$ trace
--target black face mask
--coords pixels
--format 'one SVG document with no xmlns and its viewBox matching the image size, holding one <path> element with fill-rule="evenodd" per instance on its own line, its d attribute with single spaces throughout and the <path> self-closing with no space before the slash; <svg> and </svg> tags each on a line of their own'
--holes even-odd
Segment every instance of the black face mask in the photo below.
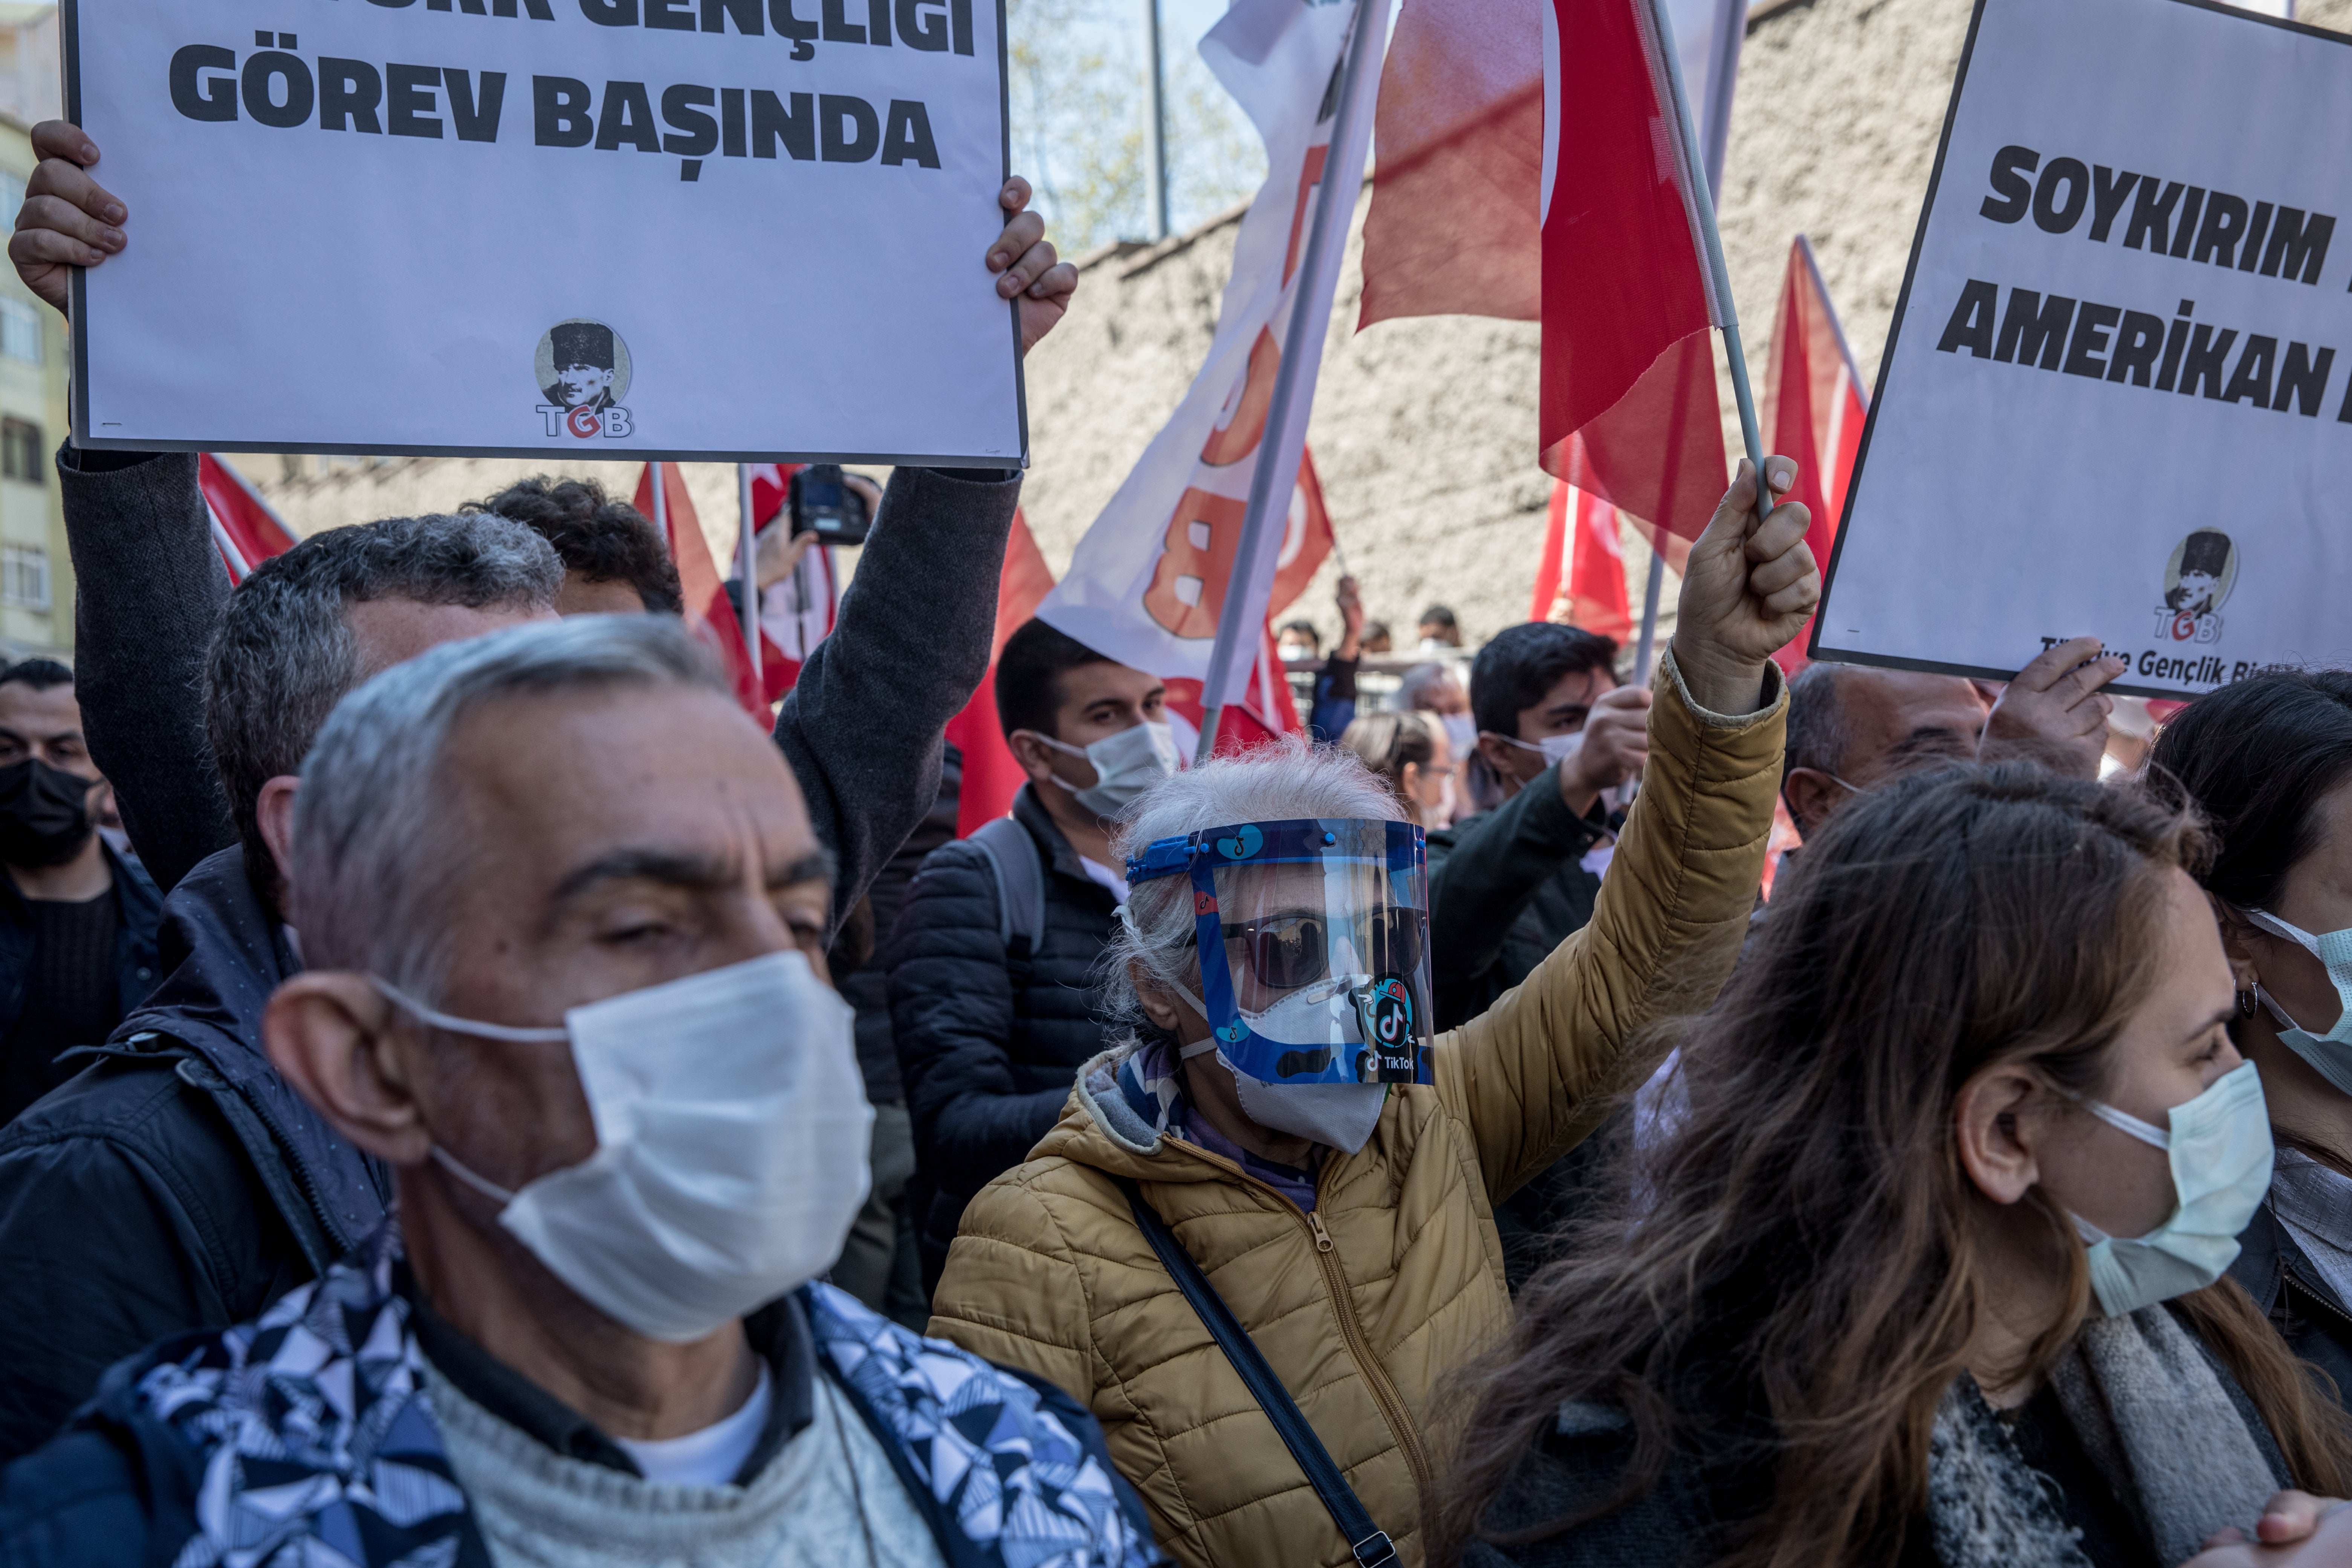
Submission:
<svg viewBox="0 0 2352 1568">
<path fill-rule="evenodd" d="M 87 799 L 96 781 L 30 758 L 0 769 L 0 863 L 35 870 L 62 865 L 80 852 L 95 830 L 87 812 Z"/>
</svg>

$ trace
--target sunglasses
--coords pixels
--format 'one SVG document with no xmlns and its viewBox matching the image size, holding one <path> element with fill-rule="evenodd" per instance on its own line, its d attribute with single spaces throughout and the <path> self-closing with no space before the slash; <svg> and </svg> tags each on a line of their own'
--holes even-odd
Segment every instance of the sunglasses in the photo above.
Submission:
<svg viewBox="0 0 2352 1568">
<path fill-rule="evenodd" d="M 1236 951 L 1257 982 L 1267 988 L 1284 991 L 1298 989 L 1324 979 L 1329 972 L 1330 918 L 1323 913 L 1293 913 L 1275 915 L 1223 928 L 1230 961 Z M 1371 974 L 1412 974 L 1420 969 L 1423 952 L 1423 922 L 1420 910 L 1391 908 L 1366 915 L 1348 917 L 1355 950 Z"/>
</svg>

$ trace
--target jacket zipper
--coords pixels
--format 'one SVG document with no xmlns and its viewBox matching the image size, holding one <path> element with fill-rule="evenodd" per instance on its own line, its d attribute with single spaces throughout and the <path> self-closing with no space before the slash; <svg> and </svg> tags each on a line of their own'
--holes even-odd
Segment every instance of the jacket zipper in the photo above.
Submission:
<svg viewBox="0 0 2352 1568">
<path fill-rule="evenodd" d="M 1433 1484 L 1430 1465 L 1417 1428 L 1399 1391 L 1373 1352 L 1355 1310 L 1345 1271 L 1319 1213 L 1320 1191 L 1318 1211 L 1306 1211 L 1272 1186 L 1220 1156 L 1179 1139 L 1165 1141 L 1270 1194 L 1303 1222 L 1314 1245 L 1328 1298 L 1351 1355 L 1406 1458 L 1422 1497 L 1429 1497 Z"/>
</svg>

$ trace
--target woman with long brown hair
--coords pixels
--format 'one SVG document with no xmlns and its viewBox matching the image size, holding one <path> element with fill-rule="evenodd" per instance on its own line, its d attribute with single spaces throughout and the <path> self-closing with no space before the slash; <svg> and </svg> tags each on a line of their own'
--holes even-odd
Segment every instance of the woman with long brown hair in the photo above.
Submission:
<svg viewBox="0 0 2352 1568">
<path fill-rule="evenodd" d="M 1673 1031 L 1682 1064 L 1638 1149 L 1620 1161 L 1620 1190 L 1527 1292 L 1512 1340 L 1465 1381 L 1466 1434 L 1432 1539 L 1436 1564 L 1724 1564 L 1771 1568 L 2177 1565 L 2224 1530 L 2275 1542 L 2307 1534 L 2321 1505 L 2285 1488 L 2342 1497 L 2352 1480 L 2352 1435 L 2238 1286 L 2221 1279 L 2271 1167 L 2260 1084 L 2226 1034 L 2233 990 L 2210 906 L 2192 879 L 2207 850 L 2197 822 L 2128 792 L 2004 768 L 1902 781 L 1858 798 L 1806 844 L 1718 1004 Z M 2315 1540 L 2279 1561 L 2313 1563 L 2342 1542 Z"/>
</svg>

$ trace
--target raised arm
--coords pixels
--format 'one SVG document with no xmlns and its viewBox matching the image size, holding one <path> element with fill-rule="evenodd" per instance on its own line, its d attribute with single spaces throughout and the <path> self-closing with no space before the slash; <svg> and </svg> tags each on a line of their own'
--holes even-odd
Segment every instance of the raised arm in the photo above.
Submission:
<svg viewBox="0 0 2352 1568">
<path fill-rule="evenodd" d="M 1656 678 L 1647 770 L 1591 921 L 1486 1014 L 1437 1041 L 1439 1092 L 1472 1129 L 1490 1196 L 1505 1196 L 1591 1130 L 1591 1098 L 1614 1088 L 1627 1041 L 1656 1018 L 1707 1005 L 1734 963 L 1759 885 L 1780 765 L 1786 692 L 1769 655 L 1795 635 L 1819 597 L 1820 578 L 1802 540 L 1808 519 L 1804 507 L 1784 504 L 1759 523 L 1754 471 L 1746 464 L 1689 558 L 1674 641 Z M 1776 493 L 1787 489 L 1794 465 L 1770 458 Z"/>
<path fill-rule="evenodd" d="M 967 703 L 987 668 L 1002 563 L 1021 487 L 1019 471 L 898 468 L 893 474 L 833 633 L 815 648 L 780 711 L 774 735 L 798 776 L 816 833 L 837 857 L 835 928 L 935 801 L 945 726 Z M 1044 237 L 1044 220 L 1026 209 L 1032 188 L 1016 176 L 999 195 L 1009 220 L 984 260 L 998 299 L 1019 301 L 1020 347 L 1024 355 L 1065 315 L 1078 276 Z"/>
</svg>

